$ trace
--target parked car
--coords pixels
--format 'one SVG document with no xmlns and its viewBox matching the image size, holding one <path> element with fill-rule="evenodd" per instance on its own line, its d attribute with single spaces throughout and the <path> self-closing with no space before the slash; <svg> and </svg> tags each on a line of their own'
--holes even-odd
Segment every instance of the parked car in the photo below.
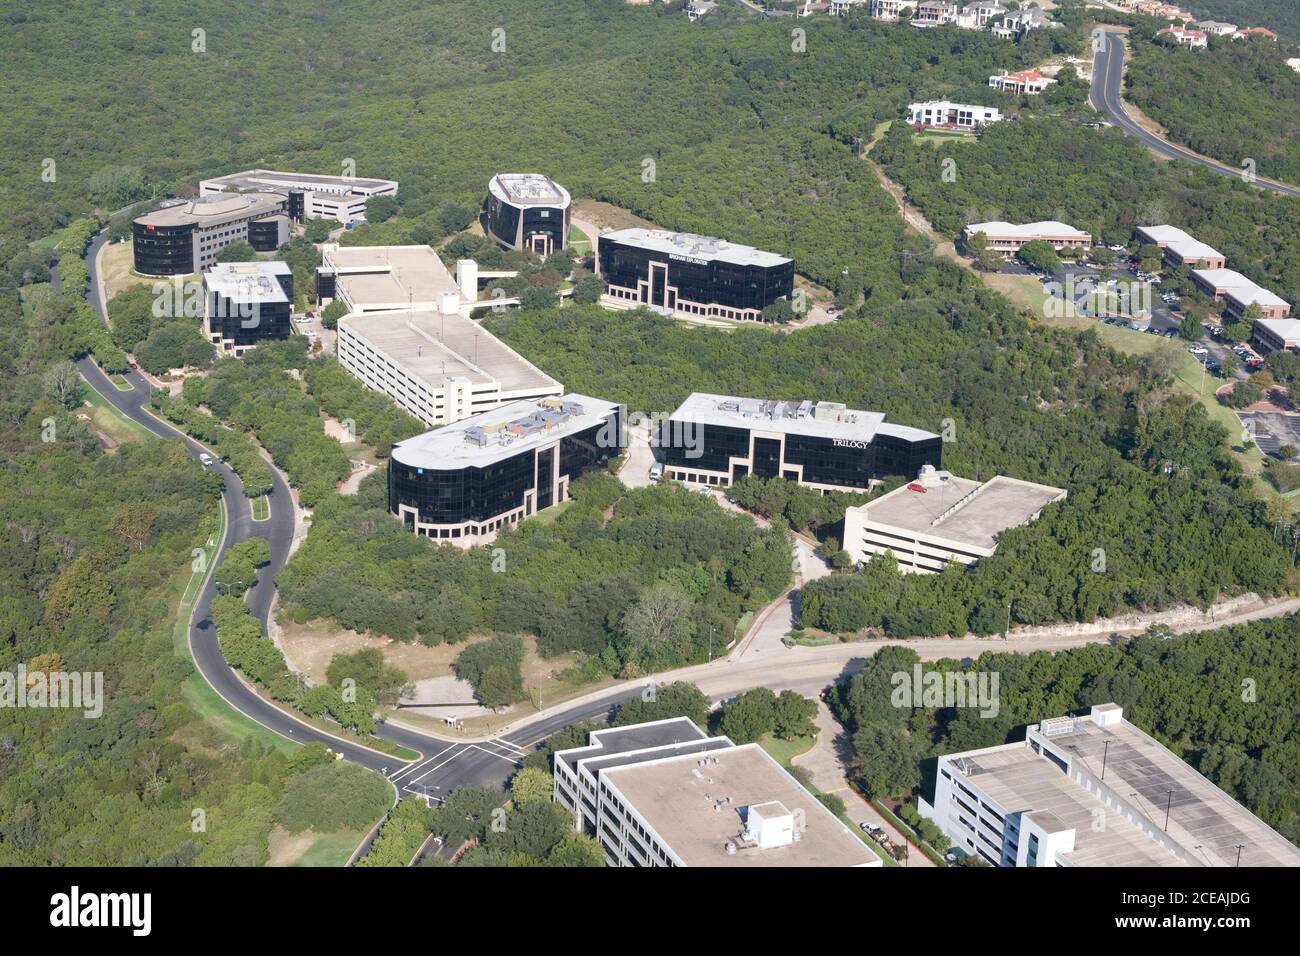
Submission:
<svg viewBox="0 0 1300 956">
<path fill-rule="evenodd" d="M 198 457 L 201 463 L 204 467 L 211 467 L 214 463 L 212 456 L 205 452 L 201 452 Z"/>
<path fill-rule="evenodd" d="M 652 481 L 659 481 L 662 477 L 664 469 L 663 464 L 658 462 L 656 462 L 651 465 L 649 472 L 649 479 Z"/>
<path fill-rule="evenodd" d="M 1192 355 L 1203 355 L 1208 354 L 1208 349 L 1200 346 L 1192 346 L 1187 349 Z"/>
<path fill-rule="evenodd" d="M 859 823 L 860 829 L 869 834 L 873 834 L 880 832 L 881 828 L 877 825 L 868 821 Z"/>
</svg>

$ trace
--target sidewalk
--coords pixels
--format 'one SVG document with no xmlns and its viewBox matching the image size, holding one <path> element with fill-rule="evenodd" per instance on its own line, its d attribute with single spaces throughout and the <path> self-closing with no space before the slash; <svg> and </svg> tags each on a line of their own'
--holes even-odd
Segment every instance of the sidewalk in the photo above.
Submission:
<svg viewBox="0 0 1300 956">
<path fill-rule="evenodd" d="M 851 740 L 845 730 L 835 719 L 824 702 L 819 699 L 815 722 L 819 730 L 816 744 L 809 751 L 794 758 L 791 763 L 808 771 L 814 784 L 822 793 L 838 795 L 844 803 L 847 814 L 856 826 L 866 822 L 882 827 L 895 844 L 911 844 L 905 866 L 912 867 L 920 866 L 933 868 L 937 866 L 908 840 L 848 784 L 848 775 L 853 757 Z"/>
</svg>

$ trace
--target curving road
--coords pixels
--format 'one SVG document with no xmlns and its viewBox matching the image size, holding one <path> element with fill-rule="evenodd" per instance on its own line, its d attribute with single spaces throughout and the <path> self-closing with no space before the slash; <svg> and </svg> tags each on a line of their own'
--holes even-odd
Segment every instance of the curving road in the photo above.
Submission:
<svg viewBox="0 0 1300 956">
<path fill-rule="evenodd" d="M 1094 108 L 1109 118 L 1112 123 L 1150 148 L 1171 159 L 1187 162 L 1226 176 L 1242 179 L 1242 169 L 1200 155 L 1186 148 L 1169 142 L 1150 132 L 1138 123 L 1128 114 L 1123 101 L 1123 76 L 1125 49 L 1122 34 L 1106 32 L 1106 42 L 1095 51 L 1090 101 Z M 1300 198 L 1300 189 L 1286 184 L 1256 176 L 1251 182 L 1258 187 L 1282 195 Z"/>
</svg>

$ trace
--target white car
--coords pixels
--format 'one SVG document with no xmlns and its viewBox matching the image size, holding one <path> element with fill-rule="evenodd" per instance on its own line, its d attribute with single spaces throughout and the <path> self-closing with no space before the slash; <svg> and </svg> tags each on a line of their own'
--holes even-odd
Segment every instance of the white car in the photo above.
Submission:
<svg viewBox="0 0 1300 956">
<path fill-rule="evenodd" d="M 1189 352 L 1194 355 L 1207 355 L 1209 350 L 1203 347 L 1193 346 L 1188 349 Z"/>
<path fill-rule="evenodd" d="M 198 457 L 201 463 L 204 467 L 211 467 L 214 463 L 212 456 L 205 452 L 201 452 Z"/>
</svg>

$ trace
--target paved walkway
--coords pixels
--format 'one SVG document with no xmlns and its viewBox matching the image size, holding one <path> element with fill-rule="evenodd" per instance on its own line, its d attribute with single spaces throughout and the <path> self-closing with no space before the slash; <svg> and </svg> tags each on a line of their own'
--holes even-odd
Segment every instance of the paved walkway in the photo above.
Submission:
<svg viewBox="0 0 1300 956">
<path fill-rule="evenodd" d="M 815 722 L 818 728 L 817 743 L 807 752 L 794 758 L 791 763 L 808 771 L 815 786 L 824 793 L 834 794 L 843 800 L 847 814 L 856 826 L 866 822 L 882 827 L 894 843 L 901 844 L 910 842 L 867 801 L 848 784 L 848 777 L 853 759 L 852 742 L 846 731 L 835 719 L 824 702 L 819 699 Z M 913 844 L 906 858 L 906 865 L 910 867 L 920 866 L 932 868 L 937 866 Z"/>
</svg>

